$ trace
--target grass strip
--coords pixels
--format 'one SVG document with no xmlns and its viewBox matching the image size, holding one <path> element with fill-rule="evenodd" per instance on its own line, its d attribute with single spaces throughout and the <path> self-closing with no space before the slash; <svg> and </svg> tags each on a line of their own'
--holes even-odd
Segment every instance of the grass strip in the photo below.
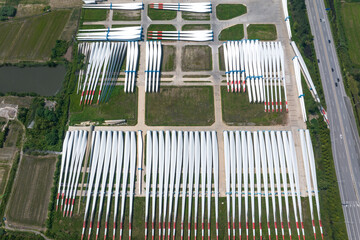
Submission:
<svg viewBox="0 0 360 240">
<path fill-rule="evenodd" d="M 220 33 L 218 38 L 219 38 L 220 41 L 235 40 L 240 40 L 244 38 L 244 28 L 243 24 L 236 24 L 236 25 L 223 29 Z"/>
<path fill-rule="evenodd" d="M 228 20 L 242 15 L 247 13 L 247 9 L 245 5 L 241 4 L 218 4 L 216 7 L 216 15 L 219 20 Z"/>
</svg>

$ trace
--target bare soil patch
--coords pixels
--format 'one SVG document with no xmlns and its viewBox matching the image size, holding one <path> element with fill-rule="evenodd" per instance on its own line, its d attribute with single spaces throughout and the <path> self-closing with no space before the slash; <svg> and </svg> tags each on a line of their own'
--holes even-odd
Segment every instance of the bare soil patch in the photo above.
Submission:
<svg viewBox="0 0 360 240">
<path fill-rule="evenodd" d="M 131 10 L 133 11 L 125 10 L 114 10 L 113 15 L 113 20 L 128 21 L 137 21 L 141 20 L 141 10 Z"/>
<path fill-rule="evenodd" d="M 209 21 L 210 19 L 210 13 L 202 13 L 186 12 L 182 12 L 182 18 L 185 20 L 194 20 Z"/>
<path fill-rule="evenodd" d="M 60 0 L 62 1 L 56 0 L 50 0 L 50 4 L 51 8 L 66 8 L 81 7 L 83 3 L 82 0 Z"/>
<path fill-rule="evenodd" d="M 27 17 L 40 14 L 43 13 L 43 10 L 46 6 L 46 4 L 19 4 L 17 8 L 16 18 L 20 18 Z"/>
<path fill-rule="evenodd" d="M 198 46 L 188 45 L 182 48 L 182 70 L 185 71 L 208 71 L 212 70 L 212 55 L 211 48 L 208 46 Z"/>
<path fill-rule="evenodd" d="M 13 96 L 3 96 L 1 97 L 0 98 L 0 103 L 11 104 L 18 105 L 20 109 L 20 107 L 29 107 L 31 105 L 33 98 L 34 97 L 27 96 L 23 97 Z"/>
</svg>

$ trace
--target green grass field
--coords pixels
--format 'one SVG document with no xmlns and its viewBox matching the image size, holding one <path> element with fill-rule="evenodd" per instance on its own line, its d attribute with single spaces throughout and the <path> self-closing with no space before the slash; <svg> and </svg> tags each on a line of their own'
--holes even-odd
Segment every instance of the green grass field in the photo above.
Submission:
<svg viewBox="0 0 360 240">
<path fill-rule="evenodd" d="M 98 93 L 98 91 L 95 92 L 93 105 L 79 106 L 81 94 L 77 94 L 75 93 L 71 95 L 70 110 L 70 126 L 84 121 L 96 121 L 101 123 L 105 120 L 125 119 L 127 121 L 127 125 L 135 125 L 137 122 L 137 90 L 135 93 L 131 94 L 124 93 L 124 86 L 115 86 L 112 93 L 107 103 L 96 104 Z"/>
<path fill-rule="evenodd" d="M 247 7 L 241 4 L 220 4 L 216 6 L 216 15 L 219 20 L 228 20 L 242 15 L 247 13 Z"/>
<path fill-rule="evenodd" d="M 183 11 L 185 12 L 182 12 L 182 19 L 186 20 L 195 21 L 209 21 L 210 19 L 210 13 L 201 13 L 187 12 Z"/>
<path fill-rule="evenodd" d="M 176 56 L 176 50 L 175 46 L 169 45 L 163 45 L 162 47 L 163 53 L 161 65 L 161 71 L 164 72 L 173 71 L 175 70 Z"/>
<path fill-rule="evenodd" d="M 141 19 L 141 10 L 131 10 L 133 11 L 125 10 L 114 10 L 113 15 L 113 20 L 126 21 L 140 21 Z"/>
<path fill-rule="evenodd" d="M 0 61 L 5 62 L 32 61 L 47 61 L 50 57 L 51 51 L 54 46 L 56 41 L 60 36 L 68 20 L 71 10 L 57 10 L 44 15 L 28 18 L 21 20 L 4 23 L 0 23 Z"/>
<path fill-rule="evenodd" d="M 218 49 L 219 63 L 219 67 L 220 71 L 225 71 L 225 67 L 224 58 L 223 46 L 221 45 Z"/>
<path fill-rule="evenodd" d="M 186 24 L 182 26 L 182 30 L 184 31 L 197 30 L 209 30 L 211 29 L 211 25 L 209 24 Z"/>
<path fill-rule="evenodd" d="M 166 10 L 162 10 L 150 8 L 148 8 L 148 17 L 152 20 L 170 20 L 175 19 L 177 15 L 177 11 Z"/>
<path fill-rule="evenodd" d="M 51 231 L 55 233 L 53 239 L 80 239 L 83 219 L 84 204 L 82 202 L 81 209 L 81 213 L 75 215 L 71 218 L 65 218 L 60 215 L 60 212 L 56 212 L 53 227 Z M 144 239 L 145 197 L 134 197 L 134 212 L 132 226 L 132 239 Z M 223 240 L 227 239 L 227 206 L 225 197 L 219 197 L 219 209 L 218 213 L 219 227 L 219 239 Z M 312 226 L 310 217 L 309 202 L 307 198 L 301 198 L 306 239 L 313 240 Z M 181 204 L 182 198 L 179 196 L 177 213 L 176 234 L 175 240 L 181 240 L 181 219 L 182 209 Z M 215 203 L 214 196 L 211 200 L 211 217 L 210 221 L 211 227 L 211 239 L 216 240 Z M 262 230 L 263 238 L 267 239 L 268 233 L 266 225 L 267 221 L 266 216 L 265 199 L 263 196 L 262 201 L 261 216 L 263 229 Z M 123 239 L 128 239 L 128 233 L 129 197 L 126 202 L 123 226 Z M 291 198 L 289 198 L 289 212 L 291 223 L 292 237 L 297 239 L 296 226 Z M 241 216 L 242 228 L 242 239 L 246 239 L 245 212 L 245 201 L 243 196 L 242 201 L 242 212 Z M 271 230 L 271 236 L 275 239 L 272 202 L 269 197 L 269 219 Z M 106 201 L 105 200 L 101 218 L 99 238 L 103 239 L 104 233 Z M 255 201 L 256 230 L 255 233 L 259 240 L 260 233 L 258 222 L 258 199 L 256 196 Z M 199 197 L 197 236 L 201 236 L 201 197 Z M 284 235 L 285 239 L 289 239 L 288 229 L 286 220 L 285 201 L 282 204 L 285 233 Z M 151 237 L 152 197 L 149 201 L 148 238 Z M 194 210 L 195 198 L 193 198 L 192 213 L 191 232 L 190 239 L 195 240 L 194 231 L 195 226 L 194 221 Z M 159 200 L 156 199 L 155 239 L 158 239 L 158 222 L 159 220 L 158 207 Z M 109 220 L 108 239 L 112 239 L 113 219 L 113 208 L 112 206 Z M 276 203 L 279 239 L 282 239 L 279 211 L 278 199 L 276 197 Z M 249 239 L 253 239 L 250 201 L 249 197 Z M 188 200 L 186 200 L 185 210 L 184 235 L 187 236 L 187 232 Z M 119 236 L 120 207 L 118 211 L 116 238 L 120 237 Z M 205 225 L 207 230 L 207 199 L 206 197 L 205 216 Z M 92 229 L 91 240 L 95 238 L 96 227 Z M 238 207 L 236 198 L 236 222 L 238 222 Z M 238 224 L 236 224 L 236 239 L 239 238 Z M 93 226 L 97 226 L 97 213 L 94 218 Z M 85 238 L 88 234 L 89 221 L 88 219 Z M 204 238 L 208 240 L 208 234 L 206 229 Z M 77 209 L 78 199 L 75 205 L 75 209 Z M 320 233 L 320 229 L 316 227 L 316 231 Z M 171 234 L 173 233 L 172 224 L 171 226 Z M 97 211 L 100 206 L 97 204 Z M 233 209 L 230 208 L 230 214 Z"/>
<path fill-rule="evenodd" d="M 128 27 L 140 26 L 142 25 L 136 24 L 119 24 L 117 25 L 112 25 L 113 28 Z"/>
<path fill-rule="evenodd" d="M 7 213 L 8 221 L 33 226 L 44 227 L 47 216 L 48 205 L 50 196 L 50 190 L 52 186 L 53 174 L 54 174 L 56 158 L 54 157 L 41 157 L 26 155 L 24 155 L 18 170 L 19 171 L 13 188 L 11 199 L 10 199 Z"/>
<path fill-rule="evenodd" d="M 263 126 L 274 125 L 281 125 L 286 123 L 287 115 L 284 110 L 282 113 L 278 112 L 270 113 L 264 112 L 264 103 L 254 104 L 250 104 L 248 100 L 248 95 L 245 93 L 227 93 L 227 87 L 223 86 L 221 89 L 222 113 L 223 121 L 229 125 L 259 125 Z"/>
<path fill-rule="evenodd" d="M 146 117 L 145 121 L 147 125 L 154 126 L 208 126 L 214 124 L 214 112 L 213 87 L 199 87 L 160 87 L 160 93 L 146 94 L 146 111 L 145 113 Z"/>
<path fill-rule="evenodd" d="M 347 40 L 348 47 L 348 51 L 351 59 L 355 64 L 360 65 L 360 30 L 359 32 L 360 26 L 360 3 L 342 3 L 341 7 L 343 24 L 348 42 Z"/>
<path fill-rule="evenodd" d="M 218 37 L 220 41 L 235 40 L 240 40 L 244 38 L 244 28 L 243 24 L 238 24 L 224 29 L 222 30 Z"/>
<path fill-rule="evenodd" d="M 176 27 L 174 25 L 168 24 L 153 24 L 149 25 L 149 26 L 147 30 L 150 31 L 176 31 Z"/>
<path fill-rule="evenodd" d="M 212 69 L 212 52 L 210 47 L 209 46 L 201 45 L 187 45 L 182 48 L 182 60 L 181 67 L 183 71 L 211 71 Z"/>
<path fill-rule="evenodd" d="M 104 9 L 82 9 L 81 15 L 82 21 L 86 22 L 87 21 L 101 21 L 106 20 L 107 14 L 108 14 L 108 10 Z"/>
<path fill-rule="evenodd" d="M 277 35 L 276 26 L 273 24 L 251 24 L 247 27 L 248 39 L 257 39 L 265 41 L 272 41 L 277 39 Z"/>
<path fill-rule="evenodd" d="M 103 25 L 83 25 L 78 29 L 104 29 L 107 28 Z"/>
</svg>

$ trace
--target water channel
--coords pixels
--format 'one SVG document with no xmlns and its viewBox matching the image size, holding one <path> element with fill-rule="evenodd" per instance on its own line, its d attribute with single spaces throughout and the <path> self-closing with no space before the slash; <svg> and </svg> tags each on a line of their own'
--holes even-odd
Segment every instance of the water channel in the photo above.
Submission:
<svg viewBox="0 0 360 240">
<path fill-rule="evenodd" d="M 66 73 L 66 69 L 64 65 L 59 65 L 55 67 L 40 66 L 38 67 L 22 67 L 8 66 L 0 67 L 0 93 L 15 92 L 21 93 L 26 92 L 34 92 L 39 94 L 43 96 L 51 96 L 56 94 L 61 88 Z"/>
</svg>

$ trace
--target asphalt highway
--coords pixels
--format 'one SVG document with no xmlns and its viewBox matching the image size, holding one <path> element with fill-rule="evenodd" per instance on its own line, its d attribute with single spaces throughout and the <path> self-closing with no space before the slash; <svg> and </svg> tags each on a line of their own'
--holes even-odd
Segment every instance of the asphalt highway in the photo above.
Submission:
<svg viewBox="0 0 360 240">
<path fill-rule="evenodd" d="M 330 129 L 332 150 L 343 209 L 349 239 L 359 239 L 360 233 L 360 200 L 359 196 L 360 192 L 360 151 L 359 137 L 356 126 L 352 108 L 349 100 L 345 92 L 342 77 L 334 43 L 324 3 L 322 0 L 306 0 L 307 9 L 312 33 L 314 37 L 314 42 L 325 98 L 330 125 Z"/>
</svg>

